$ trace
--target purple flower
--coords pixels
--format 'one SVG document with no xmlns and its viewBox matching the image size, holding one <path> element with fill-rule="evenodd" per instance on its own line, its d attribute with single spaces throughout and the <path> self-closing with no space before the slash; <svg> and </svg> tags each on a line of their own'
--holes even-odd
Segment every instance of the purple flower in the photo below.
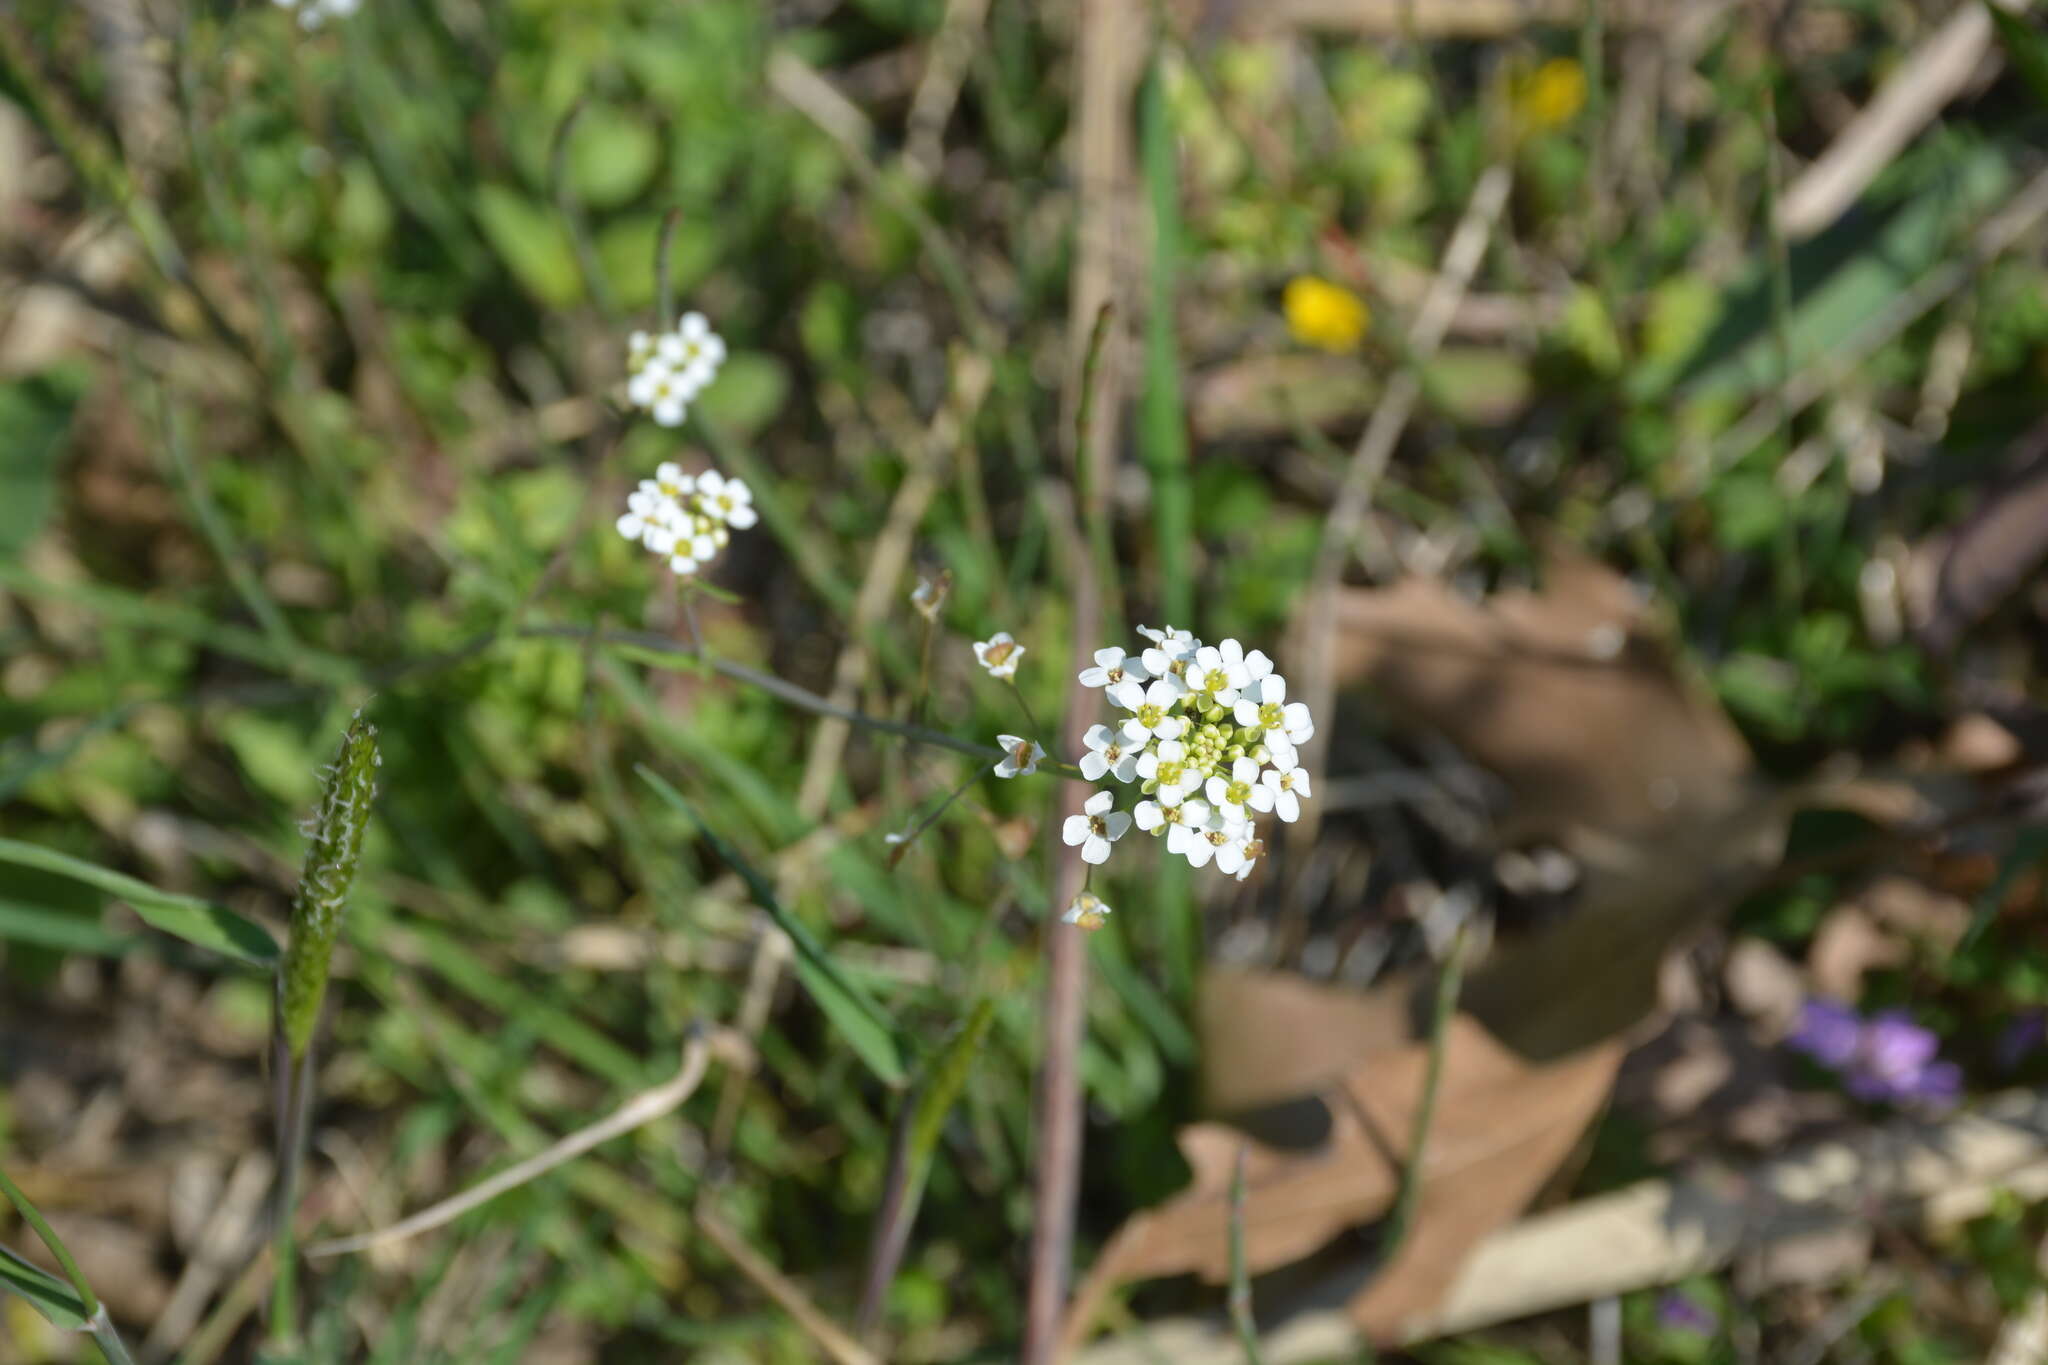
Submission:
<svg viewBox="0 0 2048 1365">
<path fill-rule="evenodd" d="M 1657 1323 L 1666 1329 L 1704 1336 L 1713 1333 L 1719 1325 L 1718 1315 L 1682 1292 L 1674 1289 L 1666 1292 L 1659 1298 L 1656 1308 Z"/>
<path fill-rule="evenodd" d="M 1939 1043 L 1935 1035 L 1899 1011 L 1889 1011 L 1871 1018 L 1863 1027 L 1857 1053 L 1845 1079 L 1849 1091 L 1861 1099 L 1877 1101 L 1920 1100 L 1940 1103 L 1953 1102 L 1960 1092 L 1960 1076 L 1955 1065 L 1936 1060 Z"/>
<path fill-rule="evenodd" d="M 1903 1011 L 1887 1011 L 1866 1020 L 1847 1007 L 1829 1001 L 1811 1000 L 1804 1003 L 1799 1024 L 1786 1042 L 1840 1074 L 1849 1093 L 1864 1101 L 1897 1103 L 1910 1101 L 1943 1106 L 1954 1103 L 1961 1094 L 1961 1073 L 1954 1064 L 1937 1059 L 1939 1041 L 1931 1031 L 1915 1023 Z"/>
<path fill-rule="evenodd" d="M 1798 1024 L 1786 1040 L 1787 1044 L 1825 1066 L 1838 1070 L 1846 1066 L 1855 1058 L 1862 1035 L 1862 1021 L 1854 1010 L 1835 1002 L 1821 999 L 1809 999 L 1803 1003 Z"/>
</svg>

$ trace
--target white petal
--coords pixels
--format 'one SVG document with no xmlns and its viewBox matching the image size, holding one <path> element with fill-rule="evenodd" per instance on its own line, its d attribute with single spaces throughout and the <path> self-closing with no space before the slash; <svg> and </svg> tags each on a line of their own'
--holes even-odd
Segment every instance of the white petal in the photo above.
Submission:
<svg viewBox="0 0 2048 1365">
<path fill-rule="evenodd" d="M 1090 820 L 1084 815 L 1068 816 L 1062 827 L 1062 838 L 1064 843 L 1070 846 L 1080 844 L 1090 837 Z"/>
<path fill-rule="evenodd" d="M 1105 830 L 1107 837 L 1113 841 L 1121 838 L 1129 829 L 1133 819 L 1128 813 L 1120 811 L 1112 811 L 1104 816 Z"/>
<path fill-rule="evenodd" d="M 727 514 L 727 521 L 733 528 L 742 530 L 752 528 L 758 521 L 758 513 L 750 506 L 742 504 L 731 509 Z"/>
<path fill-rule="evenodd" d="M 1091 667 L 1082 671 L 1078 675 L 1078 680 L 1082 685 L 1092 687 L 1105 686 L 1109 681 L 1109 669 L 1102 667 Z"/>
<path fill-rule="evenodd" d="M 1081 856 L 1085 862 L 1098 865 L 1106 861 L 1111 853 L 1111 843 L 1100 837 L 1091 835 L 1083 845 Z"/>
<path fill-rule="evenodd" d="M 1114 798 L 1110 791 L 1105 790 L 1096 792 L 1084 803 L 1083 810 L 1090 815 L 1100 815 L 1109 810 L 1113 804 Z"/>
<path fill-rule="evenodd" d="M 1099 750 L 1092 750 L 1081 758 L 1078 765 L 1085 778 L 1090 781 L 1098 781 L 1110 767 L 1109 762 Z"/>
<path fill-rule="evenodd" d="M 1135 809 L 1135 818 L 1138 828 L 1148 832 L 1159 827 L 1164 821 L 1163 809 L 1157 802 L 1147 800 L 1139 802 Z"/>
</svg>

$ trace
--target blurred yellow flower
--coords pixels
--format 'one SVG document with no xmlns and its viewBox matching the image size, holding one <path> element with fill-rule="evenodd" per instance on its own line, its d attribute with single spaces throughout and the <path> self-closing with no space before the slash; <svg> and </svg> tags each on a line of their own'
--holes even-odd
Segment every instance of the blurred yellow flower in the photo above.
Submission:
<svg viewBox="0 0 2048 1365">
<path fill-rule="evenodd" d="M 1521 81 L 1515 99 L 1516 120 L 1524 130 L 1538 132 L 1558 128 L 1571 121 L 1584 106 L 1587 91 L 1585 74 L 1580 64 L 1571 58 L 1554 58 L 1544 63 Z"/>
<path fill-rule="evenodd" d="M 1370 320 L 1369 310 L 1361 298 L 1341 286 L 1313 276 L 1299 276 L 1287 283 L 1283 298 L 1283 308 L 1290 331 L 1298 342 L 1335 353 L 1349 352 L 1357 347 Z"/>
</svg>

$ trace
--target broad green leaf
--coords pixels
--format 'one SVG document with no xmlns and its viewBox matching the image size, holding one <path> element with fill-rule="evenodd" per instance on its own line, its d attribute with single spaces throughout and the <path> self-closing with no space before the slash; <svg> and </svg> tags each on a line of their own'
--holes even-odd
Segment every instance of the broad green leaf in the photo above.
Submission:
<svg viewBox="0 0 2048 1365">
<path fill-rule="evenodd" d="M 0 1245 L 0 1291 L 9 1291 L 20 1296 L 61 1331 L 80 1331 L 89 1325 L 84 1305 L 70 1285 L 27 1261 L 4 1245 Z"/>
<path fill-rule="evenodd" d="M 582 284 L 571 243 L 564 227 L 551 211 L 525 198 L 516 191 L 502 185 L 486 184 L 476 189 L 474 209 L 485 234 L 509 270 L 539 302 L 552 307 L 567 307 L 581 298 Z"/>
<path fill-rule="evenodd" d="M 584 107 L 568 137 L 566 174 L 579 201 L 595 209 L 610 209 L 624 204 L 644 189 L 660 161 L 661 139 L 645 120 L 612 106 L 595 104 Z"/>
<path fill-rule="evenodd" d="M 89 381 L 84 370 L 63 367 L 0 386 L 0 556 L 16 555 L 37 535 L 55 500 L 57 461 L 65 446 L 75 409 Z"/>
<path fill-rule="evenodd" d="M 0 862 L 32 867 L 82 882 L 127 901 L 145 922 L 165 933 L 262 969 L 276 965 L 278 947 L 264 929 L 239 915 L 198 898 L 168 893 L 121 873 L 43 847 L 0 838 Z"/>
<path fill-rule="evenodd" d="M 877 1075 L 892 1086 L 899 1086 L 906 1080 L 900 1050 L 892 1028 L 879 1006 L 839 968 L 809 928 L 780 904 L 767 880 L 732 847 L 724 841 L 673 786 L 644 765 L 636 765 L 636 772 L 669 805 L 693 824 L 716 854 L 742 878 L 754 900 L 791 939 L 799 979 L 835 1027 Z"/>
<path fill-rule="evenodd" d="M 790 386 L 787 371 L 779 360 L 764 353 L 747 352 L 733 355 L 698 400 L 702 413 L 742 437 L 752 437 L 775 416 L 784 403 Z"/>
</svg>

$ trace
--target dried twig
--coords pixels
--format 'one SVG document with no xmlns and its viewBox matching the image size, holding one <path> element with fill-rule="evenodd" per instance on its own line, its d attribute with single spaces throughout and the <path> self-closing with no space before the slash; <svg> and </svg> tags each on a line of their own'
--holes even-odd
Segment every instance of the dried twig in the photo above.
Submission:
<svg viewBox="0 0 2048 1365">
<path fill-rule="evenodd" d="M 382 1229 L 317 1243 L 304 1249 L 307 1257 L 335 1256 L 402 1241 L 445 1224 L 505 1192 L 533 1180 L 604 1143 L 672 1112 L 689 1098 L 701 1082 L 715 1050 L 732 1056 L 737 1039 L 722 1029 L 714 1033 L 695 1032 L 687 1039 L 678 1073 L 668 1081 L 637 1094 L 604 1119 L 568 1135 L 545 1149 L 456 1195 Z"/>
<path fill-rule="evenodd" d="M 1311 580 L 1298 620 L 1294 652 L 1302 660 L 1303 698 L 1313 715 L 1328 717 L 1334 690 L 1334 615 L 1341 572 L 1366 517 L 1376 486 L 1421 394 L 1420 368 L 1436 353 L 1487 246 L 1512 180 L 1506 165 L 1494 165 L 1482 174 L 1446 249 L 1443 264 L 1407 336 L 1408 361 L 1388 385 L 1350 459 L 1325 526 Z M 1327 726 L 1303 747 L 1302 762 L 1321 781 L 1328 733 Z M 1316 819 L 1311 809 L 1304 809 L 1303 819 L 1290 827 L 1290 838 L 1305 844 L 1313 838 Z"/>
<path fill-rule="evenodd" d="M 1984 1213 L 2001 1191 L 2036 1200 L 2048 1194 L 2048 1091 L 2013 1091 L 1985 1100 L 1972 1112 L 1937 1121 L 1899 1118 L 1849 1140 L 1824 1140 L 1731 1177 L 1723 1170 L 1643 1183 L 1526 1219 L 1490 1237 L 1467 1262 L 1434 1311 L 1404 1324 L 1405 1340 L 1421 1341 L 1679 1280 L 1784 1241 L 1867 1225 L 1875 1215 L 1923 1227 L 1949 1227 Z M 1166 1358 L 1178 1365 L 1233 1365 L 1243 1357 L 1229 1323 L 1220 1317 L 1156 1322 L 1135 1335 L 1097 1345 L 1076 1358 L 1080 1365 L 1133 1365 Z M 1314 1305 L 1279 1323 L 1261 1338 L 1267 1365 L 1293 1365 L 1356 1352 L 1361 1340 L 1347 1313 Z"/>
<path fill-rule="evenodd" d="M 746 1275 L 799 1324 L 837 1365 L 882 1365 L 878 1359 L 856 1342 L 810 1301 L 801 1288 L 764 1258 L 705 1202 L 700 1201 L 693 1214 L 697 1227 Z"/>
<path fill-rule="evenodd" d="M 1923 128 L 1972 81 L 1985 57 L 1996 53 L 1990 14 L 1975 0 L 1959 5 L 1943 25 L 1913 49 L 1891 74 L 1875 97 L 1787 190 L 1778 205 L 1777 220 L 1787 238 L 1798 241 L 1828 227 Z M 1998 0 L 2002 7 L 2016 12 L 2026 9 L 2031 0 Z"/>
</svg>

